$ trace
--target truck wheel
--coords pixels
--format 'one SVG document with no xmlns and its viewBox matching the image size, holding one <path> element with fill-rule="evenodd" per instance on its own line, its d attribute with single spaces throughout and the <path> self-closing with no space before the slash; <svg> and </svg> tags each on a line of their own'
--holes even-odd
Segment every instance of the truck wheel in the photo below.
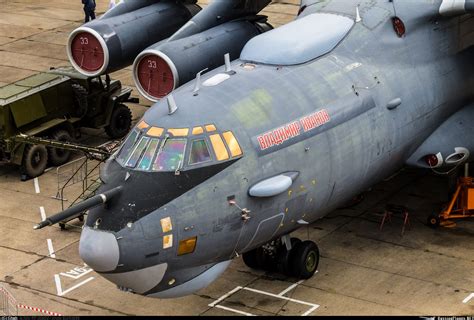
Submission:
<svg viewBox="0 0 474 320">
<path fill-rule="evenodd" d="M 49 157 L 50 161 L 53 166 L 59 166 L 65 164 L 69 159 L 71 155 L 71 151 L 59 148 L 48 148 Z M 56 130 L 51 137 L 54 141 L 55 140 L 62 142 L 70 142 L 73 140 L 70 134 L 65 130 Z"/>
<path fill-rule="evenodd" d="M 29 145 L 25 148 L 23 160 L 22 171 L 30 177 L 30 178 L 34 178 L 40 176 L 45 170 L 47 166 L 48 160 L 48 153 L 46 147 L 42 145 Z"/>
<path fill-rule="evenodd" d="M 132 115 L 130 110 L 126 105 L 120 104 L 115 107 L 113 111 L 111 116 L 110 123 L 105 129 L 108 136 L 113 139 L 121 138 L 125 136 L 129 132 L 131 128 L 132 119 Z"/>
</svg>

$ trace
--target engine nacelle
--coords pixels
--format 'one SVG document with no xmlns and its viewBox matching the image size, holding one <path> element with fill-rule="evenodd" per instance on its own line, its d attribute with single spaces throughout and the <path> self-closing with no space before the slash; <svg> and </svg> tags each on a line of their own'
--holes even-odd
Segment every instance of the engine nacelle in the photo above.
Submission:
<svg viewBox="0 0 474 320">
<path fill-rule="evenodd" d="M 199 11 L 200 7 L 194 4 L 184 4 L 174 1 L 135 0 L 123 2 L 98 19 L 90 22 L 74 30 L 69 37 L 67 49 L 69 60 L 76 70 L 87 76 L 95 76 L 119 70 L 132 64 L 136 56 L 143 50 L 149 46 L 172 35 Z"/>
<path fill-rule="evenodd" d="M 237 59 L 246 43 L 252 38 L 261 33 L 270 30 L 271 26 L 265 23 L 243 20 L 226 23 L 189 37 L 169 42 L 163 42 L 155 44 L 141 53 L 134 62 L 133 70 L 134 80 L 137 88 L 142 95 L 151 101 L 155 101 L 166 96 L 179 86 L 195 78 L 197 73 L 206 68 L 212 70 L 224 64 L 224 55 L 228 53 L 232 59 Z"/>
<path fill-rule="evenodd" d="M 408 165 L 425 168 L 438 168 L 443 167 L 456 166 L 472 159 L 474 148 L 474 129 L 472 125 L 474 121 L 474 104 L 470 104 L 457 112 L 449 118 L 436 130 L 432 134 L 415 152 L 407 161 Z"/>
</svg>

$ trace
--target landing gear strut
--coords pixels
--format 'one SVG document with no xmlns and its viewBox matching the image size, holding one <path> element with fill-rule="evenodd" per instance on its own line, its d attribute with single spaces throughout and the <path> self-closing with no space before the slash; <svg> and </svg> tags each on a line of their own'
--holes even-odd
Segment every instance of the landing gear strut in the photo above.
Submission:
<svg viewBox="0 0 474 320">
<path fill-rule="evenodd" d="M 320 256 L 318 246 L 312 241 L 302 241 L 296 238 L 291 238 L 291 248 L 289 251 L 286 245 L 281 239 L 275 240 L 260 247 L 252 250 L 243 254 L 243 260 L 246 265 L 253 269 L 259 269 L 272 272 L 276 271 L 290 277 L 294 277 L 300 279 L 308 279 L 312 277 L 316 271 L 319 263 Z"/>
</svg>

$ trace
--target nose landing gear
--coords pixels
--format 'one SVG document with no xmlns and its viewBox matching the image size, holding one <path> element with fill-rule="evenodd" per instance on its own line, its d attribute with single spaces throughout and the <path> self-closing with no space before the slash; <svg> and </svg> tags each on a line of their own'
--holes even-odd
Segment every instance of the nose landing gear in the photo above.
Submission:
<svg viewBox="0 0 474 320">
<path fill-rule="evenodd" d="M 320 254 L 318 246 L 312 241 L 302 241 L 296 238 L 291 238 L 291 248 L 289 251 L 281 239 L 275 240 L 260 247 L 252 250 L 243 254 L 243 260 L 246 265 L 253 269 L 259 269 L 271 272 L 278 272 L 289 277 L 294 277 L 300 279 L 308 279 L 312 277 L 316 271 L 319 263 Z"/>
</svg>

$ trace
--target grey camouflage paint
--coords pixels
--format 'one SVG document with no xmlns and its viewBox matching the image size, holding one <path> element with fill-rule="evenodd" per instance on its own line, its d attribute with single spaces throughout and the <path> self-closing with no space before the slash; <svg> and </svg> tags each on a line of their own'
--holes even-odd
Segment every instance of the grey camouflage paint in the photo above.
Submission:
<svg viewBox="0 0 474 320">
<path fill-rule="evenodd" d="M 115 234 L 119 240 L 120 256 L 119 267 L 112 272 L 118 275 L 167 263 L 167 268 L 160 282 L 143 294 L 158 297 L 174 297 L 189 293 L 188 281 L 204 278 L 199 285 L 193 284 L 193 290 L 205 287 L 223 272 L 228 261 L 245 252 L 300 228 L 299 220 L 314 222 L 362 191 L 399 169 L 445 120 L 469 104 L 473 97 L 473 49 L 460 50 L 462 24 L 470 21 L 470 17 L 443 18 L 439 16 L 440 1 L 333 0 L 307 1 L 302 16 L 318 12 L 342 14 L 355 19 L 357 4 L 362 19 L 332 52 L 302 65 L 294 66 L 257 65 L 252 71 L 243 68 L 244 60 L 231 63 L 237 73 L 215 87 L 202 87 L 197 96 L 192 95 L 194 80 L 178 89 L 173 94 L 179 110 L 170 117 L 166 101 L 160 101 L 145 114 L 144 119 L 150 125 L 167 128 L 182 128 L 214 123 L 220 133 L 232 129 L 244 152 L 244 156 L 226 169 L 170 202 Z M 309 133 L 265 151 L 260 150 L 257 137 L 313 113 L 324 109 L 328 112 L 330 120 Z M 249 188 L 258 182 L 289 171 L 298 171 L 299 175 L 288 192 L 269 198 L 253 198 L 248 195 Z M 173 225 L 173 248 L 162 250 L 162 232 L 158 221 L 165 217 L 171 217 Z M 178 241 L 194 236 L 198 238 L 195 253 L 177 257 Z M 407 32 L 401 39 L 394 33 L 391 18 L 396 13 L 404 21 Z M 250 210 L 250 220 L 244 221 L 238 208 L 227 203 L 231 195 L 239 206 Z M 219 68 L 204 75 L 203 81 L 224 70 Z M 158 250 L 161 254 L 146 258 L 146 254 Z M 120 276 L 113 281 L 120 285 Z"/>
</svg>

